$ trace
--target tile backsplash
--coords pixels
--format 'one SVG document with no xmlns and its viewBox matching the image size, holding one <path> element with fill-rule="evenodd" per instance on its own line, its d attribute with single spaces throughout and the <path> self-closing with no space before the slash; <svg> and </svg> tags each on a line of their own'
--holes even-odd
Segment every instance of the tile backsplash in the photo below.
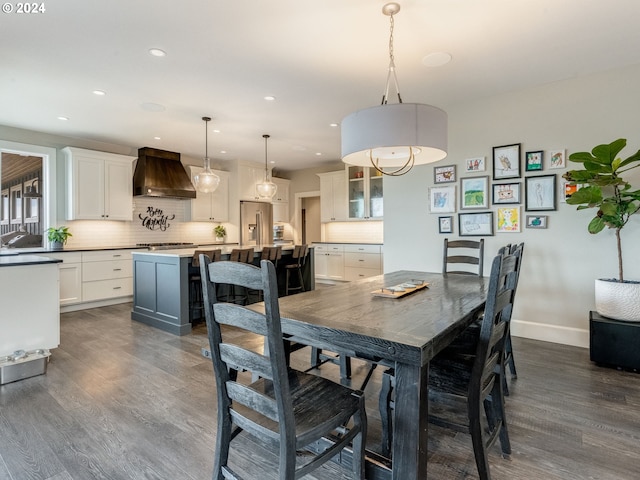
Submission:
<svg viewBox="0 0 640 480">
<path fill-rule="evenodd" d="M 68 239 L 67 246 L 72 247 L 131 246 L 140 243 L 173 242 L 213 243 L 216 239 L 212 229 L 218 224 L 206 222 L 187 222 L 185 212 L 186 204 L 184 200 L 138 197 L 134 201 L 133 222 L 117 221 L 96 221 L 90 220 L 61 222 L 68 226 L 73 236 Z"/>
</svg>

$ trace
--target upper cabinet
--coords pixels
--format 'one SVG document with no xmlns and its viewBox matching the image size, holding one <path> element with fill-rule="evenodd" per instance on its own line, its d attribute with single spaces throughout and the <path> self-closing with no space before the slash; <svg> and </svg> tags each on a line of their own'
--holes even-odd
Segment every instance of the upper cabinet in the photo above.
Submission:
<svg viewBox="0 0 640 480">
<path fill-rule="evenodd" d="M 247 200 L 254 201 L 256 200 L 265 201 L 257 195 L 256 188 L 257 183 L 264 181 L 265 172 L 264 167 L 260 168 L 257 163 L 255 166 L 247 164 L 238 164 L 238 191 L 240 200 Z M 270 171 L 268 175 L 272 175 Z"/>
<path fill-rule="evenodd" d="M 211 193 L 207 193 L 197 192 L 196 198 L 191 200 L 188 211 L 187 220 L 198 221 L 228 222 L 229 218 L 229 172 L 213 170 L 220 178 L 220 183 L 217 189 Z M 195 183 L 194 179 L 195 175 L 201 172 L 204 168 L 200 167 L 189 166 L 192 181 Z"/>
<path fill-rule="evenodd" d="M 61 150 L 65 155 L 66 179 L 66 220 L 132 220 L 132 209 L 133 201 L 132 188 L 133 166 L 134 157 L 94 151 L 71 147 L 67 147 Z"/>
<path fill-rule="evenodd" d="M 289 204 L 289 190 L 290 180 L 274 177 L 271 178 L 273 183 L 277 185 L 277 190 L 275 195 L 272 200 L 273 208 L 273 223 L 290 223 Z"/>
<path fill-rule="evenodd" d="M 319 174 L 320 180 L 321 222 L 343 221 L 347 221 L 347 196 L 345 170 Z"/>
<path fill-rule="evenodd" d="M 272 203 L 289 203 L 289 190 L 290 180 L 275 177 L 271 177 L 271 181 L 277 186 L 277 190 L 275 195 L 272 200 Z"/>
<path fill-rule="evenodd" d="M 362 219 L 366 220 L 375 219 L 382 219 L 383 215 L 383 184 L 382 180 L 383 176 L 373 168 L 356 166 L 346 166 L 348 182 L 348 215 L 349 219 Z"/>
</svg>

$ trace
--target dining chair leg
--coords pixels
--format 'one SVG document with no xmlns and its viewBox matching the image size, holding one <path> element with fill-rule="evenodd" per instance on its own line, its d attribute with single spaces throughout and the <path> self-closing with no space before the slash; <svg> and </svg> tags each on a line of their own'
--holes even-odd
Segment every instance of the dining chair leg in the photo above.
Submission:
<svg viewBox="0 0 640 480">
<path fill-rule="evenodd" d="M 383 455 L 389 458 L 391 457 L 392 431 L 392 418 L 393 410 L 392 405 L 393 378 L 393 374 L 388 370 L 383 373 L 382 382 L 379 398 L 379 410 L 381 418 L 382 440 L 381 451 Z"/>
<path fill-rule="evenodd" d="M 353 457 L 352 466 L 354 479 L 358 479 L 365 480 L 365 451 L 367 432 L 367 424 L 366 417 L 365 400 L 364 396 L 360 396 L 361 406 L 358 412 L 353 417 L 355 428 L 360 429 L 360 433 L 354 437 L 352 444 L 353 450 Z"/>
</svg>

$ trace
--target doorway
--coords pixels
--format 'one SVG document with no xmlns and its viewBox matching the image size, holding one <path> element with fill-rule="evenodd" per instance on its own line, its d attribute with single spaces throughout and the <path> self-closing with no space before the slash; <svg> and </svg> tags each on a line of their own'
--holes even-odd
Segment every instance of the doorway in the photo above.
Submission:
<svg viewBox="0 0 640 480">
<path fill-rule="evenodd" d="M 294 237 L 296 243 L 311 244 L 315 242 L 320 242 L 322 237 L 321 231 L 320 210 L 320 191 L 312 191 L 310 192 L 300 192 L 295 194 L 295 207 L 294 220 L 295 224 Z"/>
</svg>

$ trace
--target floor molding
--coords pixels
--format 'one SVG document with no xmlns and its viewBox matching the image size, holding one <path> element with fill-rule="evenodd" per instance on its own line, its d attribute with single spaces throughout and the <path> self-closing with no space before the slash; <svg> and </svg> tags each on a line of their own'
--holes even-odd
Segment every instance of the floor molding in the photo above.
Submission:
<svg viewBox="0 0 640 480">
<path fill-rule="evenodd" d="M 589 348 L 589 333 L 588 329 L 581 329 L 555 325 L 513 319 L 511 325 L 511 334 L 514 336 L 543 341 L 585 348 Z"/>
</svg>

